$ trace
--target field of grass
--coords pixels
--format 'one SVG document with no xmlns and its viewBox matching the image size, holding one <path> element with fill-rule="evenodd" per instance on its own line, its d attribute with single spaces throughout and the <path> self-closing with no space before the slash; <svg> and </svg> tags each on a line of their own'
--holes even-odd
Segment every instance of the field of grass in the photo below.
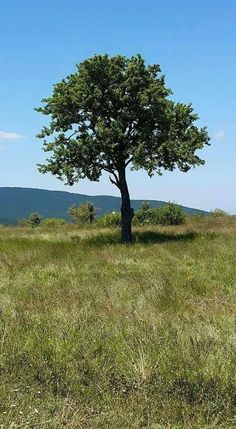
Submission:
<svg viewBox="0 0 236 429">
<path fill-rule="evenodd" d="M 120 245 L 118 230 L 79 229 L 74 226 L 67 226 L 56 229 L 0 227 L 0 429 L 45 429 L 207 429 L 234 429 L 236 425 L 236 217 L 207 218 L 178 227 L 135 228 L 134 245 Z"/>
</svg>

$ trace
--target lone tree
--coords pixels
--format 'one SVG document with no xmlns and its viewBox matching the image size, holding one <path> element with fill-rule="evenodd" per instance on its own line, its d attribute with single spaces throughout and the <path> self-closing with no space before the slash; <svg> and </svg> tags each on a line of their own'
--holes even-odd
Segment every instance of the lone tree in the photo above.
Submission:
<svg viewBox="0 0 236 429">
<path fill-rule="evenodd" d="M 126 243 L 131 241 L 131 223 L 133 215 L 126 176 L 126 171 L 129 166 L 132 170 L 145 169 L 150 177 L 155 173 L 161 175 L 163 170 L 173 171 L 176 167 L 186 173 L 192 166 L 204 164 L 195 152 L 210 142 L 205 128 L 199 128 L 194 124 L 198 117 L 191 106 L 169 100 L 171 92 L 165 85 L 164 76 L 161 75 L 159 65 L 145 65 L 144 59 L 139 55 L 128 58 L 121 56 L 96 55 L 77 65 L 77 71 L 55 85 L 51 97 L 42 100 L 43 106 L 35 110 L 51 117 L 51 123 L 42 129 L 38 137 L 44 139 L 44 151 L 51 152 L 50 158 L 38 169 L 43 173 L 50 172 L 70 185 L 84 178 L 98 182 L 103 171 L 108 172 L 112 183 L 121 191 L 121 220 L 122 238 Z"/>
<path fill-rule="evenodd" d="M 40 225 L 42 221 L 42 218 L 40 214 L 36 212 L 35 212 L 31 214 L 28 219 L 28 223 L 33 227 L 36 227 Z"/>
<path fill-rule="evenodd" d="M 92 224 L 95 219 L 96 213 L 93 203 L 89 202 L 87 203 L 81 203 L 79 207 L 75 205 L 72 205 L 69 209 L 69 214 L 76 223 L 88 223 Z"/>
</svg>

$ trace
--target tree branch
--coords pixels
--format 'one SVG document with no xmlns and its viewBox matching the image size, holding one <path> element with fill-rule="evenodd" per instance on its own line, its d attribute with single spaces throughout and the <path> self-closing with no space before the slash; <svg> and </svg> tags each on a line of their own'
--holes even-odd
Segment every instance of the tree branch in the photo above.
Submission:
<svg viewBox="0 0 236 429">
<path fill-rule="evenodd" d="M 119 182 L 118 184 L 115 180 L 114 181 L 110 175 L 109 178 L 110 182 L 116 186 L 120 189 L 120 187 Z"/>
<path fill-rule="evenodd" d="M 69 136 L 66 138 L 69 140 L 76 134 L 80 131 L 78 130 L 76 131 L 75 131 Z"/>
<path fill-rule="evenodd" d="M 126 163 L 125 162 L 125 167 L 126 167 L 133 161 L 134 157 L 132 155 L 131 158 L 130 157 Z"/>
</svg>

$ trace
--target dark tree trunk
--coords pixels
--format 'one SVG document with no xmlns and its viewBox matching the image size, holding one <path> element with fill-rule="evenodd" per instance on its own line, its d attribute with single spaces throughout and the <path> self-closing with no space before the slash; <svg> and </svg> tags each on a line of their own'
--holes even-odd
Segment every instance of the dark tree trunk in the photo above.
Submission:
<svg viewBox="0 0 236 429">
<path fill-rule="evenodd" d="M 128 243 L 132 242 L 132 235 L 131 224 L 134 213 L 132 208 L 131 207 L 129 192 L 127 184 L 125 172 L 125 168 L 119 172 L 119 187 L 121 194 L 121 201 L 122 199 L 121 208 L 121 229 L 122 241 Z"/>
</svg>

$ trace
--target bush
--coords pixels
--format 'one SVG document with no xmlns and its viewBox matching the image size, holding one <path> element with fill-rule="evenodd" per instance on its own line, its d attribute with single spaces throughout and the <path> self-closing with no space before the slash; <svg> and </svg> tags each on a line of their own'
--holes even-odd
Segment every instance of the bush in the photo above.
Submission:
<svg viewBox="0 0 236 429">
<path fill-rule="evenodd" d="M 42 221 L 42 225 L 46 227 L 59 227 L 67 224 L 65 220 L 61 218 L 47 218 Z"/>
<path fill-rule="evenodd" d="M 159 209 L 151 208 L 150 208 L 146 211 L 138 210 L 135 214 L 132 221 L 134 225 L 154 224 L 154 225 L 159 223 Z"/>
<path fill-rule="evenodd" d="M 157 224 L 164 225 L 178 225 L 184 223 L 186 217 L 184 212 L 182 208 L 177 205 L 173 203 L 169 203 L 164 206 L 159 208 L 149 208 L 145 210 L 139 209 L 135 214 L 133 221 L 134 224 L 148 224 L 153 225 Z"/>
<path fill-rule="evenodd" d="M 216 208 L 216 209 L 213 210 L 209 212 L 209 216 L 212 217 L 224 217 L 228 216 L 228 213 L 221 209 Z"/>
<path fill-rule="evenodd" d="M 136 224 L 150 223 L 150 218 L 149 220 L 150 214 L 150 204 L 146 201 L 142 203 L 142 204 L 135 214 L 133 219 L 133 223 Z"/>
<path fill-rule="evenodd" d="M 31 227 L 36 227 L 40 225 L 42 220 L 42 218 L 40 214 L 36 212 L 32 213 L 29 217 L 28 221 L 29 225 L 33 226 Z"/>
<path fill-rule="evenodd" d="M 93 203 L 89 202 L 85 203 L 81 203 L 79 207 L 75 205 L 72 205 L 69 209 L 68 213 L 72 218 L 75 223 L 85 224 L 88 223 L 93 224 L 91 223 L 95 220 L 96 212 Z"/>
<path fill-rule="evenodd" d="M 173 203 L 168 203 L 168 204 L 158 209 L 158 223 L 164 225 L 179 225 L 184 223 L 185 221 L 186 216 L 182 208 L 177 205 Z"/>
<path fill-rule="evenodd" d="M 114 212 L 106 214 L 98 219 L 98 224 L 104 227 L 116 227 L 120 226 L 121 220 L 121 216 L 119 212 Z"/>
</svg>

